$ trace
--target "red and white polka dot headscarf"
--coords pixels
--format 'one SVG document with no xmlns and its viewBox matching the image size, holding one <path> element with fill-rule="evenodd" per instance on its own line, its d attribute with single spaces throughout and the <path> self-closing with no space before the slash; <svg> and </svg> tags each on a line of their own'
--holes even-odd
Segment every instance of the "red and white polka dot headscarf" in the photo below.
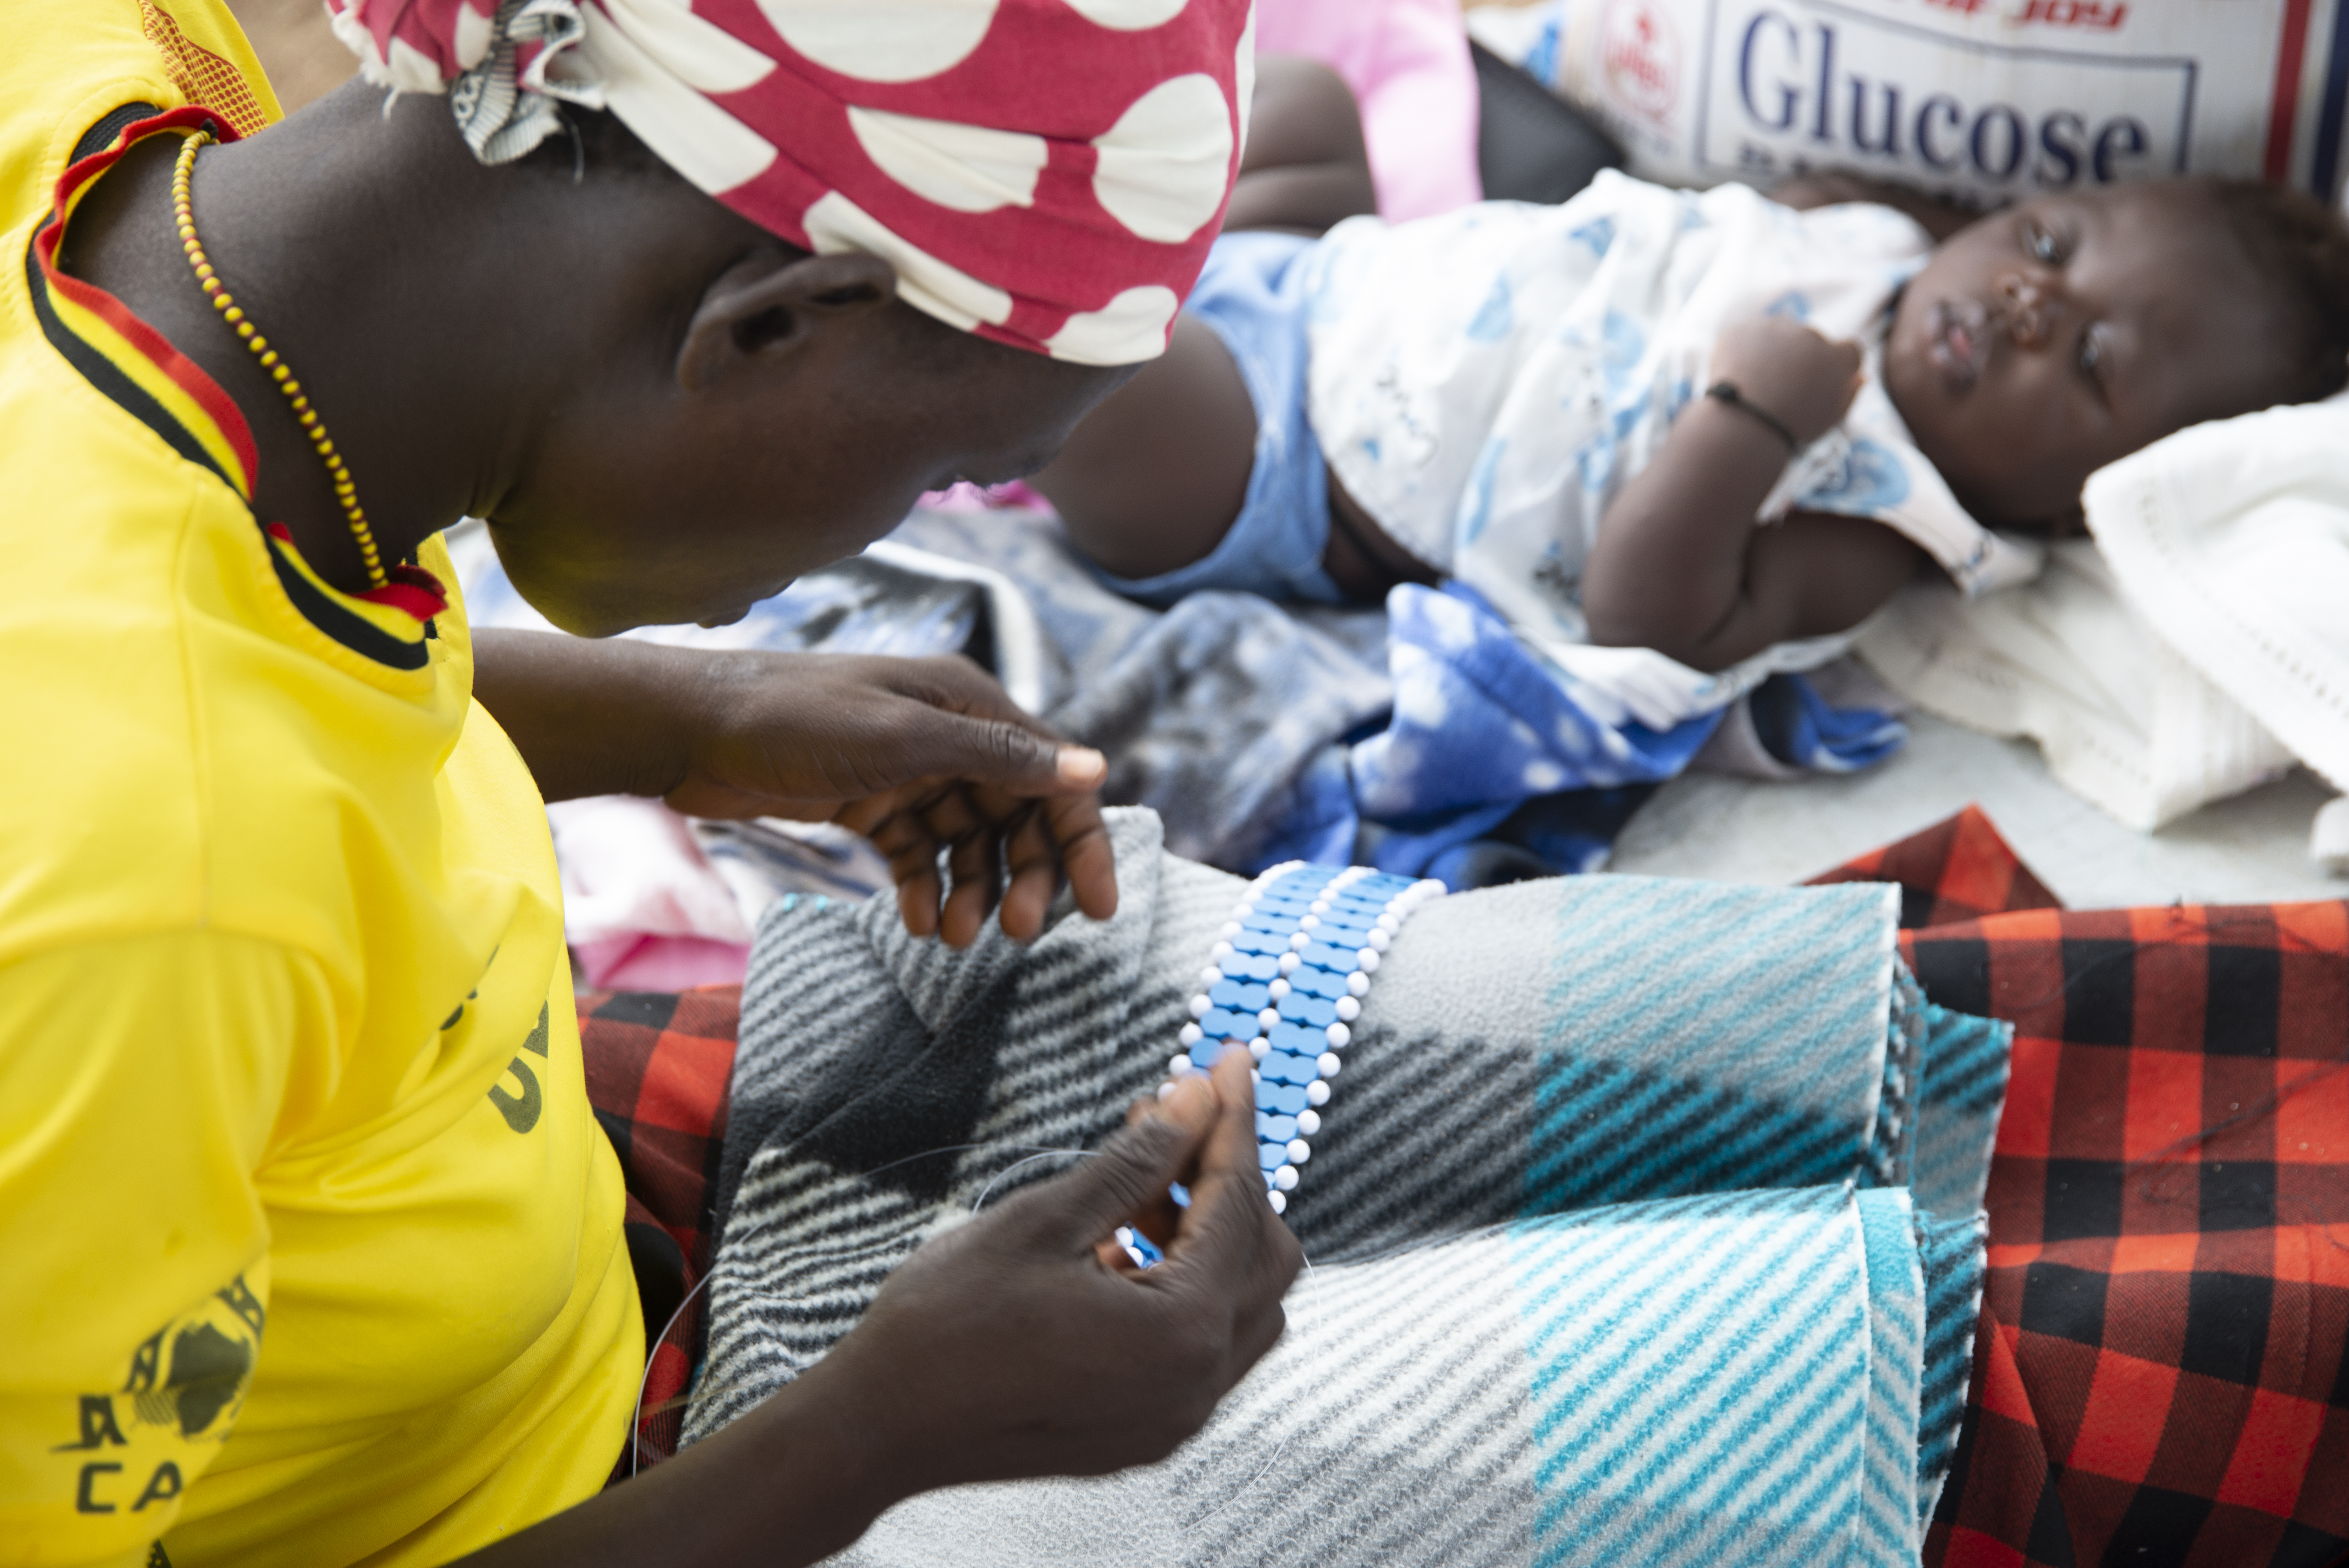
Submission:
<svg viewBox="0 0 2349 1568">
<path fill-rule="evenodd" d="M 609 110 L 684 178 L 768 231 L 818 253 L 866 252 L 892 262 L 905 302 L 964 331 L 1078 364 L 1122 366 L 1157 356 L 1214 238 L 1237 165 L 1253 81 L 1254 24 L 1251 0 L 336 0 L 336 31 L 362 58 L 368 79 L 398 90 L 450 94 L 460 129 L 484 162 L 507 162 L 562 131 L 558 101 Z"/>
</svg>

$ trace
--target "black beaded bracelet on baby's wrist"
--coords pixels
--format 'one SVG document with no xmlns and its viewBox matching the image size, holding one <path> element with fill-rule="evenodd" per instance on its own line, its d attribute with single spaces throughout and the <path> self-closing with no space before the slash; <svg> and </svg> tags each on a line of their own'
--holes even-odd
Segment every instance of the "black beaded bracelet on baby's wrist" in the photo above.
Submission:
<svg viewBox="0 0 2349 1568">
<path fill-rule="evenodd" d="M 1799 451 L 1803 444 L 1783 419 L 1747 397 L 1733 381 L 1722 378 L 1705 389 L 1705 396 L 1747 415 L 1775 434 L 1785 446 L 1790 455 Z"/>
</svg>

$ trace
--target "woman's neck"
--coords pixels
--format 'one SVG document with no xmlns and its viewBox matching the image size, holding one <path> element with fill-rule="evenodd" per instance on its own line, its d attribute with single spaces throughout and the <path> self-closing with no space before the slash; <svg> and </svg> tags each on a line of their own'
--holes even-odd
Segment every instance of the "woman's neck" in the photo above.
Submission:
<svg viewBox="0 0 2349 1568">
<path fill-rule="evenodd" d="M 531 366 L 512 355 L 515 324 L 495 319 L 512 291 L 497 265 L 451 269 L 448 256 L 489 193 L 438 99 L 401 100 L 387 117 L 379 94 L 349 88 L 246 142 L 205 148 L 195 161 L 191 206 L 196 231 L 217 274 L 298 380 L 347 465 L 384 562 L 398 561 L 465 512 L 488 509 L 519 466 L 523 430 L 512 411 L 531 407 Z M 259 457 L 254 510 L 264 522 L 284 522 L 310 566 L 339 589 L 357 593 L 369 586 L 360 551 L 325 465 L 274 381 L 207 301 L 172 230 L 171 181 L 180 139 L 157 137 L 132 150 L 82 201 L 60 250 L 66 271 L 113 294 L 213 379 L 244 413 Z"/>
</svg>

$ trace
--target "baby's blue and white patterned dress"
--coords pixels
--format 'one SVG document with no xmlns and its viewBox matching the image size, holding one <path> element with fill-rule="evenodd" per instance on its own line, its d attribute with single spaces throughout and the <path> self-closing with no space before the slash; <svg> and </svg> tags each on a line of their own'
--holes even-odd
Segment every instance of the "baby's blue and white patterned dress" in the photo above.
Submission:
<svg viewBox="0 0 2349 1568">
<path fill-rule="evenodd" d="M 1879 362 L 1893 301 L 1930 253 L 1931 241 L 1913 221 L 1888 208 L 1856 203 L 1800 213 L 1734 184 L 1699 194 L 1656 187 L 1611 171 L 1562 206 L 1489 202 L 1400 226 L 1361 218 L 1335 228 L 1310 257 L 1309 415 L 1329 466 L 1381 528 L 1416 556 L 1483 596 L 1526 645 L 1586 696 L 1612 694 L 1624 717 L 1658 730 L 1729 704 L 1775 671 L 1813 668 L 1842 652 L 1848 635 L 1783 644 L 1716 676 L 1693 671 L 1653 651 L 1590 647 L 1579 603 L 1582 569 L 1608 503 L 1655 455 L 1674 420 L 1706 387 L 1713 344 L 1728 325 L 1760 313 L 1785 315 L 1866 349 L 1866 382 L 1844 422 L 1794 459 L 1756 520 L 1765 524 L 1795 509 L 1876 518 L 1919 543 L 1970 593 L 2023 582 L 2037 572 L 2037 548 L 1989 531 L 1968 515 L 1914 444 L 1883 388 Z"/>
</svg>

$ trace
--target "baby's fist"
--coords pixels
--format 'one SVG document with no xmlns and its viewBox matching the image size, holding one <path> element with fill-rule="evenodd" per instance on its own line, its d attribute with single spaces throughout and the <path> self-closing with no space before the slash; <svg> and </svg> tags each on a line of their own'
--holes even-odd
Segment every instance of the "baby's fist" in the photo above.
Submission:
<svg viewBox="0 0 2349 1568">
<path fill-rule="evenodd" d="M 1712 377 L 1733 382 L 1746 400 L 1778 418 L 1792 431 L 1799 444 L 1807 445 L 1840 421 L 1860 386 L 1862 356 L 1857 344 L 1829 340 L 1803 324 L 1782 316 L 1764 315 L 1739 322 L 1724 331 L 1714 346 Z"/>
</svg>

